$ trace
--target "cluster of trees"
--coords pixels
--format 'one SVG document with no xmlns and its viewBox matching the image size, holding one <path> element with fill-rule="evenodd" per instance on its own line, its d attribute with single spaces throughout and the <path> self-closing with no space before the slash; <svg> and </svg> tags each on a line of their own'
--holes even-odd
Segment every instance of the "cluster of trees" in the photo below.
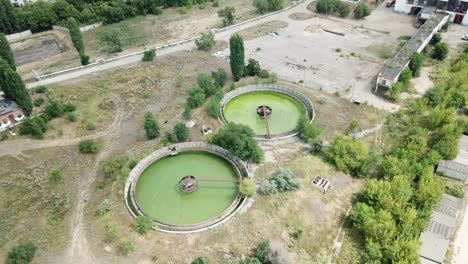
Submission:
<svg viewBox="0 0 468 264">
<path fill-rule="evenodd" d="M 338 15 L 341 17 L 346 17 L 350 14 L 351 10 L 350 5 L 339 0 L 318 0 L 316 6 L 316 12 L 323 14 L 333 14 Z M 360 19 L 370 15 L 369 7 L 365 4 L 360 4 L 355 7 L 353 14 L 356 19 Z"/>
<path fill-rule="evenodd" d="M 257 11 L 257 13 L 262 14 L 275 11 L 280 10 L 283 8 L 283 1 L 281 0 L 254 0 L 253 4 L 255 7 Z"/>
<path fill-rule="evenodd" d="M 428 224 L 433 208 L 440 199 L 445 185 L 434 176 L 434 166 L 442 159 L 452 159 L 458 154 L 457 143 L 459 138 L 466 129 L 466 121 L 456 115 L 456 108 L 464 108 L 468 89 L 466 85 L 466 78 L 468 71 L 468 54 L 463 54 L 438 81 L 436 88 L 427 94 L 425 98 L 410 103 L 407 110 L 394 114 L 387 119 L 387 126 L 390 137 L 395 139 L 396 143 L 384 157 L 373 163 L 378 165 L 377 174 L 381 179 L 373 179 L 359 197 L 359 201 L 352 210 L 350 218 L 354 228 L 364 237 L 365 245 L 365 261 L 371 263 L 417 263 L 419 259 L 419 236 Z M 340 153 L 361 157 L 354 161 L 362 160 L 362 163 L 351 161 L 337 161 L 335 165 L 350 169 L 355 168 L 364 176 L 362 168 L 366 163 L 366 147 L 350 139 L 332 140 L 330 147 L 333 151 L 325 150 L 327 157 L 331 158 L 340 157 Z M 352 144 L 354 151 L 348 151 Z"/>
<path fill-rule="evenodd" d="M 32 113 L 33 105 L 29 94 L 23 81 L 20 76 L 16 73 L 16 69 L 15 62 L 12 51 L 6 38 L 4 34 L 0 32 L 0 88 L 4 93 L 4 97 L 12 100 L 16 102 L 23 110 L 26 115 L 30 115 Z"/>
<path fill-rule="evenodd" d="M 210 114 L 214 117 L 219 117 L 220 113 L 219 104 L 220 100 L 223 98 L 224 94 L 222 89 L 225 84 L 227 80 L 227 74 L 221 67 L 216 71 L 211 72 L 211 74 L 205 73 L 200 73 L 197 77 L 197 82 L 198 86 L 190 90 L 185 109 L 184 114 L 185 119 L 191 119 L 191 109 L 193 109 L 202 106 L 206 102 L 207 98 L 212 97 L 208 105 L 208 110 Z"/>
<path fill-rule="evenodd" d="M 318 0 L 316 6 L 316 10 L 318 13 L 327 14 L 337 14 L 341 17 L 346 17 L 350 14 L 351 9 L 349 5 L 339 0 Z"/>
<path fill-rule="evenodd" d="M 229 151 L 229 153 L 233 155 L 238 157 L 243 160 L 250 160 L 258 163 L 263 160 L 263 151 L 259 147 L 256 142 L 254 138 L 255 134 L 251 128 L 247 126 L 239 124 L 232 123 L 228 123 L 216 134 L 210 139 L 210 143 L 217 145 Z"/>
</svg>

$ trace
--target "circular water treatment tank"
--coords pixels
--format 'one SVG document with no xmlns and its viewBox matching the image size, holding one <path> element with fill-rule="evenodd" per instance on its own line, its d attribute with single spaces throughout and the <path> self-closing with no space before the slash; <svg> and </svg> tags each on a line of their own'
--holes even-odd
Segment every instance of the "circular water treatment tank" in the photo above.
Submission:
<svg viewBox="0 0 468 264">
<path fill-rule="evenodd" d="M 126 185 L 127 203 L 132 214 L 137 215 L 145 214 L 150 217 L 157 223 L 160 230 L 171 232 L 194 232 L 215 225 L 222 222 L 235 212 L 244 199 L 239 192 L 239 183 L 247 172 L 242 162 L 236 158 L 231 156 L 221 148 L 199 143 L 182 143 L 157 151 L 140 162 L 132 171 Z"/>
<path fill-rule="evenodd" d="M 284 87 L 273 85 L 253 85 L 251 86 L 241 87 L 226 94 L 220 104 L 222 114 L 220 119 L 222 123 L 232 122 L 249 126 L 257 136 L 258 140 L 264 138 L 269 134 L 270 138 L 283 138 L 295 135 L 297 123 L 302 114 L 313 120 L 313 107 L 309 99 L 297 91 Z M 265 110 L 266 116 L 263 114 Z"/>
</svg>

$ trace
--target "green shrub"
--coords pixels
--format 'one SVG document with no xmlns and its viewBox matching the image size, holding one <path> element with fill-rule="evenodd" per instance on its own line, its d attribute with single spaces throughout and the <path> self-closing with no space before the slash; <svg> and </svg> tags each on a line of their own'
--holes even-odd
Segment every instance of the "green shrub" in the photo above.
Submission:
<svg viewBox="0 0 468 264">
<path fill-rule="evenodd" d="M 35 88 L 35 92 L 38 93 L 44 93 L 48 92 L 48 90 L 46 86 L 39 86 Z"/>
<path fill-rule="evenodd" d="M 155 49 L 152 49 L 148 50 L 144 51 L 144 52 L 143 56 L 142 61 L 148 62 L 149 61 L 153 61 L 156 55 L 156 51 Z"/>
<path fill-rule="evenodd" d="M 233 24 L 234 24 L 235 16 L 235 8 L 233 7 L 226 7 L 218 11 L 218 16 L 223 19 L 222 20 L 223 26 L 229 26 Z M 214 7 L 214 4 L 213 5 Z"/>
<path fill-rule="evenodd" d="M 432 57 L 438 60 L 443 60 L 447 57 L 449 50 L 448 51 L 448 46 L 447 44 L 443 42 L 438 42 L 434 47 Z"/>
<path fill-rule="evenodd" d="M 129 169 L 133 169 L 138 163 L 138 162 L 134 160 L 130 160 L 129 164 L 128 165 Z"/>
<path fill-rule="evenodd" d="M 144 215 L 141 215 L 136 217 L 136 224 L 135 226 L 138 233 L 143 234 L 144 234 L 151 230 L 153 224 L 153 220 L 148 216 Z"/>
<path fill-rule="evenodd" d="M 404 84 L 401 82 L 397 82 L 392 85 L 392 86 L 388 91 L 388 97 L 392 100 L 398 102 L 400 98 L 400 95 L 404 87 Z"/>
<path fill-rule="evenodd" d="M 257 13 L 262 14 L 264 14 L 268 12 L 276 11 L 282 9 L 283 1 L 281 0 L 254 0 L 254 6 L 256 7 Z"/>
<path fill-rule="evenodd" d="M 442 37 L 441 33 L 435 33 L 431 39 L 430 42 L 430 44 L 435 45 L 440 42 L 442 41 Z"/>
<path fill-rule="evenodd" d="M 219 7 L 219 0 L 214 0 L 212 4 L 213 7 Z"/>
<path fill-rule="evenodd" d="M 87 154 L 94 154 L 98 153 L 100 149 L 100 145 L 96 143 L 92 140 L 84 140 L 79 143 L 79 149 L 80 153 Z"/>
<path fill-rule="evenodd" d="M 323 128 L 317 124 L 313 123 L 312 125 L 306 115 L 302 115 L 299 119 L 297 124 L 296 126 L 296 130 L 298 134 L 299 137 L 306 142 L 310 142 L 319 138 L 323 132 Z"/>
<path fill-rule="evenodd" d="M 34 105 L 34 106 L 38 107 L 42 105 L 44 103 L 44 99 L 42 98 L 39 98 L 35 99 L 33 103 Z"/>
<path fill-rule="evenodd" d="M 399 78 L 399 82 L 400 82 L 406 87 L 408 86 L 411 79 L 413 75 L 412 71 L 408 68 L 405 68 L 400 74 Z"/>
<path fill-rule="evenodd" d="M 463 199 L 464 195 L 464 186 L 461 184 L 447 183 L 445 186 L 445 193 L 446 193 L 453 196 L 458 198 Z"/>
<path fill-rule="evenodd" d="M 51 181 L 55 183 L 57 183 L 61 181 L 62 177 L 62 173 L 61 171 L 57 169 L 53 169 L 51 172 Z"/>
<path fill-rule="evenodd" d="M 66 103 L 68 104 L 64 104 L 63 107 L 63 111 L 66 112 L 72 112 L 76 110 L 76 106 L 75 105 L 71 103 Z"/>
<path fill-rule="evenodd" d="M 133 240 L 125 239 L 127 240 L 120 241 L 119 246 L 118 245 L 119 250 L 123 255 L 127 255 L 131 253 L 135 250 L 135 243 Z"/>
<path fill-rule="evenodd" d="M 266 195 L 271 195 L 271 194 L 298 190 L 300 187 L 300 183 L 295 177 L 292 171 L 284 169 L 280 169 L 275 172 L 271 178 L 260 186 L 259 192 Z"/>
<path fill-rule="evenodd" d="M 250 197 L 254 195 L 256 190 L 256 186 L 254 181 L 246 178 L 242 180 L 239 186 L 239 192 L 245 196 Z"/>
<path fill-rule="evenodd" d="M 207 51 L 209 50 L 215 45 L 214 34 L 210 32 L 206 32 L 208 33 L 202 33 L 200 38 L 195 41 L 195 43 L 197 46 L 199 50 Z"/>
<path fill-rule="evenodd" d="M 370 15 L 370 11 L 367 5 L 365 4 L 360 4 L 355 8 L 354 12 L 354 16 L 356 19 L 360 19 L 365 17 L 369 15 Z"/>
<path fill-rule="evenodd" d="M 198 257 L 194 260 L 190 263 L 193 264 L 210 264 L 210 262 L 208 258 L 200 256 L 201 257 Z"/>
<path fill-rule="evenodd" d="M 77 117 L 75 112 L 69 112 L 68 114 L 67 112 L 67 117 L 70 122 L 75 122 L 77 121 Z"/>
<path fill-rule="evenodd" d="M 198 87 L 200 87 L 204 92 L 206 96 L 207 97 L 208 97 L 216 93 L 220 88 L 219 86 L 215 85 L 213 78 L 212 79 L 211 75 L 204 73 L 200 73 L 197 77 L 197 81 Z"/>
<path fill-rule="evenodd" d="M 37 246 L 30 242 L 29 243 L 21 244 L 12 248 L 8 253 L 7 259 L 6 260 L 6 264 L 26 264 L 31 263 L 37 250 Z"/>
<path fill-rule="evenodd" d="M 337 8 L 337 11 L 340 17 L 347 17 L 349 14 L 351 10 L 350 6 L 347 4 L 340 2 L 340 3 Z"/>
<path fill-rule="evenodd" d="M 175 125 L 174 130 L 174 134 L 177 141 L 181 142 L 185 141 L 189 138 L 190 130 L 186 126 L 184 123 L 179 123 Z"/>
<path fill-rule="evenodd" d="M 414 77 L 419 77 L 420 75 L 421 68 L 423 64 L 424 57 L 422 54 L 418 53 L 414 53 L 411 57 L 410 62 L 408 67 L 412 72 Z"/>
<path fill-rule="evenodd" d="M 186 120 L 190 120 L 192 117 L 192 107 L 191 109 L 190 105 L 186 104 L 184 108 L 183 117 Z"/>
<path fill-rule="evenodd" d="M 201 9 L 201 10 L 206 8 L 206 3 L 202 3 L 200 4 L 199 5 L 199 9 Z"/>
<path fill-rule="evenodd" d="M 265 240 L 261 242 L 260 242 L 256 249 L 255 248 L 255 252 L 254 256 L 262 263 L 269 263 L 268 255 L 269 251 L 269 241 Z"/>
<path fill-rule="evenodd" d="M 185 6 L 183 6 L 179 8 L 179 12 L 182 14 L 187 14 L 188 10 L 189 9 Z"/>
<path fill-rule="evenodd" d="M 146 133 L 147 139 L 151 140 L 159 136 L 160 134 L 159 126 L 156 120 L 151 112 L 147 112 L 145 115 L 144 128 Z"/>
<path fill-rule="evenodd" d="M 203 89 L 197 87 L 189 91 L 189 95 L 187 101 L 187 102 L 191 109 L 201 106 L 205 102 L 206 98 L 206 97 L 205 93 Z"/>
<path fill-rule="evenodd" d="M 222 87 L 225 85 L 227 78 L 227 74 L 225 70 L 219 67 L 217 71 L 213 71 L 212 70 L 211 75 L 214 81 L 215 85 L 220 86 L 218 87 Z"/>
<path fill-rule="evenodd" d="M 85 129 L 89 131 L 90 130 L 95 130 L 96 128 L 95 124 L 93 122 L 89 121 L 88 120 L 85 124 Z"/>
<path fill-rule="evenodd" d="M 41 116 L 33 119 L 26 119 L 22 124 L 19 131 L 21 135 L 30 135 L 36 138 L 41 139 L 45 136 L 43 135 L 47 130 L 47 123 L 45 120 L 49 121 Z"/>
<path fill-rule="evenodd" d="M 98 210 L 98 214 L 101 216 L 105 215 L 105 214 L 111 210 L 112 204 L 112 203 L 110 199 L 104 199 L 99 206 Z"/>
<path fill-rule="evenodd" d="M 217 118 L 221 116 L 220 103 L 223 97 L 223 95 L 222 91 L 220 91 L 209 101 L 208 106 L 208 111 L 213 117 Z"/>
<path fill-rule="evenodd" d="M 51 118 L 54 118 L 63 116 L 64 112 L 65 112 L 63 108 L 62 104 L 57 101 L 54 100 L 50 102 L 50 104 L 45 108 L 44 112 Z"/>
<path fill-rule="evenodd" d="M 119 36 L 120 34 L 119 32 L 115 30 L 110 30 L 112 31 L 107 31 L 102 35 L 101 40 L 109 46 L 110 50 L 111 53 L 120 52 L 122 51 L 122 44 Z"/>
</svg>

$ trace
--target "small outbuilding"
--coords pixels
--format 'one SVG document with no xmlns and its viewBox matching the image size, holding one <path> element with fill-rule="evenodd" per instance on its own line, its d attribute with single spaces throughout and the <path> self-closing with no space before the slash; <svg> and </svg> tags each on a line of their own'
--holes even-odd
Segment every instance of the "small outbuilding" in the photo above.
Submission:
<svg viewBox="0 0 468 264">
<path fill-rule="evenodd" d="M 22 109 L 13 101 L 8 99 L 4 99 L 0 97 L 0 131 L 3 131 L 21 122 L 25 117 L 25 116 Z"/>
</svg>

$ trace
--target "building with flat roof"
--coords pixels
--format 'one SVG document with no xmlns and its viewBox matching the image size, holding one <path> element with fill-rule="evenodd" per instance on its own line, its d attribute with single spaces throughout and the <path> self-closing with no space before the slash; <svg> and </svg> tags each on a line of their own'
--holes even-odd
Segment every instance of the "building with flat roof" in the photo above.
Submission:
<svg viewBox="0 0 468 264">
<path fill-rule="evenodd" d="M 22 121 L 25 117 L 23 111 L 15 102 L 8 99 L 4 99 L 0 97 L 0 131 L 3 131 L 9 128 Z"/>
<path fill-rule="evenodd" d="M 440 264 L 444 263 L 445 256 L 449 246 L 449 244 L 455 232 L 455 224 L 462 204 L 462 200 L 450 195 L 444 194 L 441 200 L 433 211 L 431 219 L 427 228 L 420 236 L 421 244 L 419 255 L 421 259 L 421 264 Z"/>
<path fill-rule="evenodd" d="M 446 13 L 450 15 L 450 22 L 458 24 L 468 25 L 468 0 L 396 0 L 394 8 L 395 11 L 404 13 L 417 15 L 425 8 L 429 7 L 433 9 L 438 12 L 442 12 Z"/>
<path fill-rule="evenodd" d="M 408 66 L 411 56 L 415 53 L 420 53 L 430 41 L 435 33 L 439 31 L 444 24 L 449 20 L 449 15 L 442 13 L 431 13 L 431 14 L 426 21 L 418 30 L 405 44 L 397 53 L 394 57 L 384 68 L 377 77 L 376 90 L 380 87 L 390 88 L 393 84 L 397 82 L 402 71 Z"/>
</svg>

